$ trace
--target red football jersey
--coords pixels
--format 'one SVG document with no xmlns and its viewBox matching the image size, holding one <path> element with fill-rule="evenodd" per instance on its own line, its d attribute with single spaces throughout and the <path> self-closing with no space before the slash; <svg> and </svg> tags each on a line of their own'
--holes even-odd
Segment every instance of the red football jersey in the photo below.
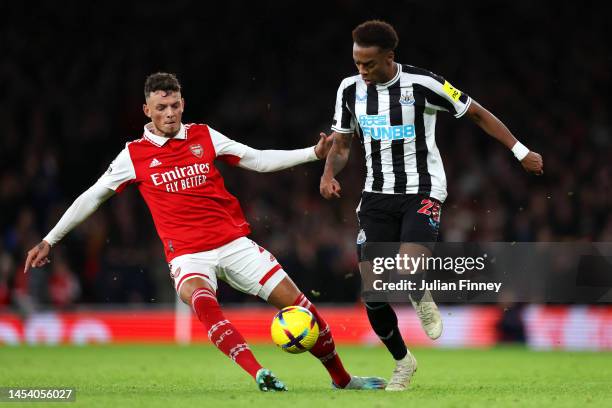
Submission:
<svg viewBox="0 0 612 408">
<path fill-rule="evenodd" d="M 168 262 L 180 255 L 215 249 L 235 239 L 250 234 L 250 229 L 237 199 L 226 190 L 223 178 L 215 166 L 215 160 L 220 159 L 236 166 L 246 151 L 246 146 L 228 138 L 206 125 L 198 124 L 181 125 L 179 133 L 171 139 L 155 135 L 146 127 L 142 138 L 128 143 L 125 148 L 112 163 L 108 170 L 98 181 L 108 188 L 120 192 L 129 184 L 136 184 L 151 212 L 159 236 L 163 243 Z"/>
</svg>

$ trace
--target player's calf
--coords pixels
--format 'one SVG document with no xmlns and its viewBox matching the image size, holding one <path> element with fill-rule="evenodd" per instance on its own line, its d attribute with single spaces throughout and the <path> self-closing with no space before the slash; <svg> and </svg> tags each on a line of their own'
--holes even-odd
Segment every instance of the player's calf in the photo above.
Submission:
<svg viewBox="0 0 612 408">
<path fill-rule="evenodd" d="M 388 303 L 378 302 L 366 302 L 365 307 L 370 324 L 376 334 L 391 353 L 395 360 L 399 360 L 405 357 L 407 349 L 399 329 L 398 324 L 397 316 L 395 312 Z"/>
<path fill-rule="evenodd" d="M 386 384 L 384 380 L 376 377 L 355 377 L 350 375 L 344 367 L 341 360 L 336 351 L 335 345 L 329 325 L 319 313 L 315 306 L 310 302 L 291 280 L 288 276 L 274 288 L 266 300 L 271 304 L 280 309 L 289 306 L 300 306 L 309 310 L 316 319 L 319 327 L 319 337 L 317 341 L 310 351 L 312 355 L 319 359 L 327 370 L 332 380 L 334 387 L 344 389 L 352 383 L 351 389 L 383 389 Z"/>
<path fill-rule="evenodd" d="M 202 285 L 194 290 L 184 287 L 180 291 L 191 291 L 190 303 L 199 320 L 203 323 L 208 332 L 208 336 L 211 342 L 221 351 L 239 365 L 254 378 L 256 379 L 258 371 L 263 368 L 255 358 L 244 338 L 230 321 L 226 319 L 218 303 L 215 292 L 207 285 L 202 280 Z"/>
<path fill-rule="evenodd" d="M 337 384 L 340 388 L 344 388 L 351 380 L 351 376 L 345 369 L 340 359 L 337 354 L 331 331 L 329 326 L 312 303 L 300 292 L 298 296 L 291 305 L 304 307 L 310 311 L 317 321 L 319 328 L 319 337 L 317 341 L 310 351 L 312 355 L 318 358 L 328 371 L 332 379 L 333 383 Z"/>
<path fill-rule="evenodd" d="M 295 305 L 301 306 L 309 310 L 315 317 L 319 326 L 319 339 L 312 349 L 310 350 L 311 354 L 318 358 L 326 368 L 332 378 L 332 387 L 339 389 L 356 389 L 365 390 L 384 389 L 386 385 L 386 381 L 378 377 L 362 377 L 352 376 L 345 370 L 339 357 L 336 351 L 335 344 L 329 325 L 319 313 L 315 306 L 301 293 L 294 302 Z"/>
</svg>

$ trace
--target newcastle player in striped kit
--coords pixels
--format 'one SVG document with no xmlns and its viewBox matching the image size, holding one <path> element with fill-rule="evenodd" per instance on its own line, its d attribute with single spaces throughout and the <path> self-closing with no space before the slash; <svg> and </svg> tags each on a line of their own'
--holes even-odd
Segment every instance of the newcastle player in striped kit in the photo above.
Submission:
<svg viewBox="0 0 612 408">
<path fill-rule="evenodd" d="M 327 159 L 320 185 L 320 193 L 327 199 L 340 197 L 340 183 L 334 178 L 347 163 L 353 134 L 361 138 L 364 147 L 367 172 L 362 198 L 357 210 L 360 229 L 356 240 L 362 273 L 369 263 L 363 245 L 375 242 L 402 242 L 400 252 L 411 254 L 431 253 L 431 248 L 437 239 L 442 204 L 446 197 L 446 179 L 440 154 L 435 142 L 436 112 L 445 111 L 457 118 L 466 116 L 513 152 L 526 171 L 538 175 L 544 173 L 541 155 L 531 151 L 518 141 L 501 121 L 466 94 L 455 88 L 443 78 L 426 70 L 394 62 L 394 51 L 398 43 L 398 37 L 393 27 L 385 22 L 374 20 L 365 22 L 353 30 L 353 58 L 359 73 L 343 80 L 338 90 L 332 127 L 334 142 Z M 387 302 L 365 302 L 371 326 L 396 360 L 396 367 L 386 390 L 399 391 L 406 389 L 417 366 L 416 360 L 407 349 L 399 331 L 396 314 Z M 439 311 L 429 291 L 413 290 L 409 296 L 426 334 L 432 339 L 436 339 L 442 334 L 442 323 Z"/>
<path fill-rule="evenodd" d="M 152 120 L 144 128 L 142 138 L 129 142 L 95 184 L 78 197 L 45 238 L 28 252 L 25 270 L 46 265 L 51 247 L 91 214 L 104 202 L 130 185 L 137 187 L 149 208 L 170 266 L 169 275 L 181 300 L 190 306 L 205 328 L 212 343 L 254 379 L 261 391 L 285 391 L 286 387 L 271 371 L 261 366 L 238 330 L 224 315 L 217 300 L 217 281 L 222 279 L 236 289 L 259 297 L 278 308 L 295 305 L 309 309 L 316 318 L 320 328 L 319 339 L 310 351 L 328 371 L 335 389 L 382 389 L 387 384 L 379 377 L 353 377 L 345 370 L 336 350 L 329 326 L 314 306 L 296 286 L 273 255 L 247 237 L 251 230 L 236 198 L 227 191 L 216 163 L 220 161 L 257 172 L 276 171 L 324 158 L 332 143 L 323 136 L 316 146 L 293 150 L 257 150 L 235 141 L 204 124 L 185 124 L 181 122 L 184 105 L 179 82 L 173 74 L 157 73 L 147 77 L 144 89 L 144 114 Z"/>
</svg>

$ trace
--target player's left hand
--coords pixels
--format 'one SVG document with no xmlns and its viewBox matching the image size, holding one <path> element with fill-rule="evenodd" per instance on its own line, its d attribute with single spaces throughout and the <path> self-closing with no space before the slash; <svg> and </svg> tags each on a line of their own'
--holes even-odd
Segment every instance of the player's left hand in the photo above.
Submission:
<svg viewBox="0 0 612 408">
<path fill-rule="evenodd" d="M 28 272 L 30 268 L 41 267 L 50 262 L 48 257 L 51 247 L 47 242 L 43 240 L 38 244 L 29 250 L 25 264 L 24 273 Z"/>
<path fill-rule="evenodd" d="M 333 143 L 333 134 L 327 135 L 323 132 L 321 132 L 319 141 L 315 147 L 315 153 L 318 159 L 325 159 L 331 148 Z"/>
<path fill-rule="evenodd" d="M 537 175 L 543 175 L 543 160 L 541 155 L 535 152 L 531 151 L 522 159 L 521 163 L 523 167 L 527 172 Z"/>
</svg>

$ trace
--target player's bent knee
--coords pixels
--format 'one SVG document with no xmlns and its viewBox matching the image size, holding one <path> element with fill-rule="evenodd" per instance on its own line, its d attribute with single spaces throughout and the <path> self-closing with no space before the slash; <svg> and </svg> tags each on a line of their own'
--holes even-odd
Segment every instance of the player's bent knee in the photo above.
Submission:
<svg viewBox="0 0 612 408">
<path fill-rule="evenodd" d="M 302 293 L 288 275 L 283 280 L 279 282 L 277 286 L 273 289 L 268 298 L 267 302 L 272 305 L 279 309 L 289 306 L 291 306 L 301 293 Z"/>
<path fill-rule="evenodd" d="M 185 304 L 190 305 L 192 296 L 194 291 L 200 288 L 205 288 L 210 289 L 214 291 L 210 284 L 205 281 L 204 279 L 196 277 L 188 280 L 183 283 L 179 289 L 179 297 Z"/>
</svg>

